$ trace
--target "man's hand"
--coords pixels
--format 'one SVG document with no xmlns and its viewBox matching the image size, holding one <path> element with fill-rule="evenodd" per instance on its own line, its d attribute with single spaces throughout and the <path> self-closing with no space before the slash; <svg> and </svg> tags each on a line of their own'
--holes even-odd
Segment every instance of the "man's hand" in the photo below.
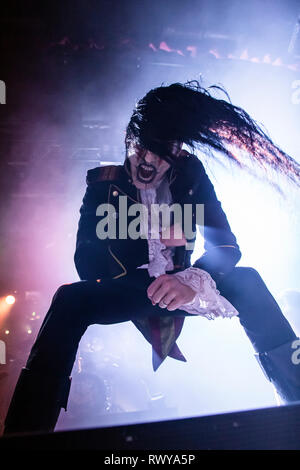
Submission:
<svg viewBox="0 0 300 470">
<path fill-rule="evenodd" d="M 173 246 L 183 246 L 187 244 L 186 239 L 184 233 L 183 233 L 181 225 L 177 224 L 176 224 L 164 229 L 161 234 L 160 239 L 163 244 L 168 247 Z"/>
<path fill-rule="evenodd" d="M 167 310 L 172 311 L 191 301 L 195 298 L 196 292 L 190 287 L 181 283 L 174 275 L 163 274 L 154 280 L 150 285 L 147 290 L 147 294 L 153 305 L 159 304 L 160 308 L 167 308 Z"/>
</svg>

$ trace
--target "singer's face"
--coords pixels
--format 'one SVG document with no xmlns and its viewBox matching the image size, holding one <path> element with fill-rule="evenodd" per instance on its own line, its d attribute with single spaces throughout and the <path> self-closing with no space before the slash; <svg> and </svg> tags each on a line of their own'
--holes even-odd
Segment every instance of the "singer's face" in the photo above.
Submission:
<svg viewBox="0 0 300 470">
<path fill-rule="evenodd" d="M 159 156 L 148 150 L 143 148 L 132 142 L 127 151 L 127 156 L 130 162 L 132 179 L 133 184 L 139 189 L 145 189 L 154 188 L 158 186 L 166 172 L 170 168 L 170 164 Z M 174 157 L 178 156 L 182 147 L 182 143 L 175 142 L 170 145 L 170 150 Z"/>
</svg>

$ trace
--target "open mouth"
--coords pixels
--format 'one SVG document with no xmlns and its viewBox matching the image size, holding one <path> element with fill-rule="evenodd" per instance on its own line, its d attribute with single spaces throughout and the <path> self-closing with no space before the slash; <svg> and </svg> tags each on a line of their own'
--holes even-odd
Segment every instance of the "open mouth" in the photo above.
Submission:
<svg viewBox="0 0 300 470">
<path fill-rule="evenodd" d="M 155 167 L 153 165 L 139 164 L 137 168 L 137 178 L 140 182 L 147 183 L 151 182 L 154 179 L 157 172 Z"/>
</svg>

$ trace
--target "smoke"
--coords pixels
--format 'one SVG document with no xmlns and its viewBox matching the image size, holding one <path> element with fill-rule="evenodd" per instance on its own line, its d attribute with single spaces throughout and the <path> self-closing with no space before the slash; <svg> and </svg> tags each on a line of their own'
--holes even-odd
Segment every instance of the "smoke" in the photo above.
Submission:
<svg viewBox="0 0 300 470">
<path fill-rule="evenodd" d="M 243 108 L 267 129 L 276 143 L 299 162 L 299 126 L 300 104 L 294 104 L 292 83 L 300 78 L 298 69 L 286 67 L 295 60 L 285 55 L 293 19 L 298 14 L 296 2 L 275 1 L 242 3 L 237 0 L 212 2 L 194 0 L 190 2 L 174 2 L 172 9 L 165 2 L 117 2 L 120 7 L 112 10 L 110 2 L 101 2 L 101 11 L 95 14 L 95 1 L 76 8 L 69 2 L 57 17 L 50 11 L 49 29 L 40 27 L 41 43 L 52 37 L 42 55 L 29 60 L 31 50 L 37 55 L 39 36 L 35 30 L 33 48 L 28 50 L 22 66 L 13 65 L 14 81 L 6 79 L 7 103 L 0 113 L 11 134 L 1 142 L 1 185 L 2 193 L 1 216 L 1 280 L 9 280 L 13 288 L 41 291 L 49 301 L 60 284 L 79 281 L 73 262 L 79 210 L 85 190 L 86 171 L 105 162 L 123 162 L 125 155 L 124 141 L 126 129 L 134 104 L 152 88 L 165 84 L 203 78 L 203 85 L 222 84 L 229 93 L 233 103 Z M 168 358 L 154 375 L 151 364 L 151 348 L 131 323 L 111 326 L 91 326 L 82 340 L 73 373 L 74 383 L 70 397 L 71 419 L 64 413 L 60 419 L 60 428 L 147 421 L 270 406 L 275 404 L 272 389 L 263 376 L 253 356 L 253 350 L 237 319 L 210 322 L 198 317 L 187 320 L 178 344 L 189 361 L 183 364 Z M 289 195 L 293 202 L 285 203 L 269 188 L 236 169 L 218 166 L 200 153 L 243 253 L 240 264 L 257 268 L 275 297 L 286 288 L 299 289 L 299 237 L 298 194 Z M 84 402 L 85 393 L 97 408 L 97 413 Z M 171 48 L 171 53 L 158 47 L 163 41 Z M 285 66 L 271 64 L 279 57 Z M 201 239 L 194 256 L 201 255 Z M 271 57 L 270 63 L 262 61 L 267 54 Z M 41 303 L 41 318 L 47 311 Z M 248 60 L 242 57 L 247 48 Z M 148 48 L 151 42 L 156 50 Z"/>
</svg>

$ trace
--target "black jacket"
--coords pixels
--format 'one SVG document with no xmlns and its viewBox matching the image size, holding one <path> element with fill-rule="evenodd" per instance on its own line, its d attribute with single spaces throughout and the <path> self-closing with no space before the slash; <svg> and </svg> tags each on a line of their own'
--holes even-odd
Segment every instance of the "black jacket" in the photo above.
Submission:
<svg viewBox="0 0 300 470">
<path fill-rule="evenodd" d="M 115 207 L 117 217 L 119 208 L 119 196 L 127 196 L 128 207 L 132 204 L 139 202 L 139 192 L 133 184 L 123 165 L 100 167 L 88 170 L 86 179 L 87 187 L 80 210 L 80 214 L 74 259 L 76 268 L 81 280 L 91 280 L 120 277 L 142 265 L 149 262 L 147 239 L 112 239 L 100 240 L 96 233 L 96 226 L 100 219 L 96 214 L 96 210 L 99 204 L 110 203 Z M 229 224 L 215 193 L 214 188 L 207 175 L 201 162 L 196 156 L 189 154 L 180 158 L 180 164 L 178 168 L 169 168 L 168 174 L 173 202 L 181 205 L 191 203 L 194 209 L 196 204 L 204 204 L 204 242 L 205 253 L 192 265 L 207 271 L 216 282 L 229 272 L 239 260 L 241 255 L 236 239 L 231 230 Z M 182 270 L 191 265 L 190 259 L 192 252 L 183 246 L 175 248 L 174 262 L 175 270 Z M 193 208 L 193 230 L 195 230 L 195 212 Z M 128 216 L 128 223 L 132 220 Z"/>
<path fill-rule="evenodd" d="M 113 239 L 100 240 L 96 233 L 96 227 L 101 217 L 96 216 L 96 208 L 103 203 L 113 204 L 118 218 L 119 202 L 120 196 L 127 196 L 127 207 L 139 201 L 139 190 L 133 185 L 124 165 L 93 168 L 87 172 L 87 187 L 81 208 L 74 259 L 77 271 L 81 280 L 116 279 L 123 276 L 140 266 L 149 262 L 148 249 L 148 243 L 146 239 Z M 204 254 L 195 262 L 193 266 L 206 270 L 216 282 L 232 270 L 241 257 L 240 251 L 220 203 L 217 199 L 213 186 L 208 177 L 201 162 L 196 156 L 189 154 L 180 158 L 178 167 L 169 169 L 167 175 L 169 179 L 173 203 L 178 203 L 182 206 L 188 203 L 193 204 L 193 215 L 195 220 L 195 209 L 196 204 L 204 204 Z M 132 321 L 152 346 L 152 363 L 155 371 L 167 356 L 186 361 L 178 347 L 176 341 L 181 332 L 185 316 L 165 316 L 144 318 Z M 176 247 L 173 260 L 175 271 L 182 270 L 190 266 L 192 250 L 186 250 L 184 246 Z M 195 223 L 193 219 L 193 230 L 195 233 Z M 128 218 L 128 224 L 132 221 Z"/>
</svg>

